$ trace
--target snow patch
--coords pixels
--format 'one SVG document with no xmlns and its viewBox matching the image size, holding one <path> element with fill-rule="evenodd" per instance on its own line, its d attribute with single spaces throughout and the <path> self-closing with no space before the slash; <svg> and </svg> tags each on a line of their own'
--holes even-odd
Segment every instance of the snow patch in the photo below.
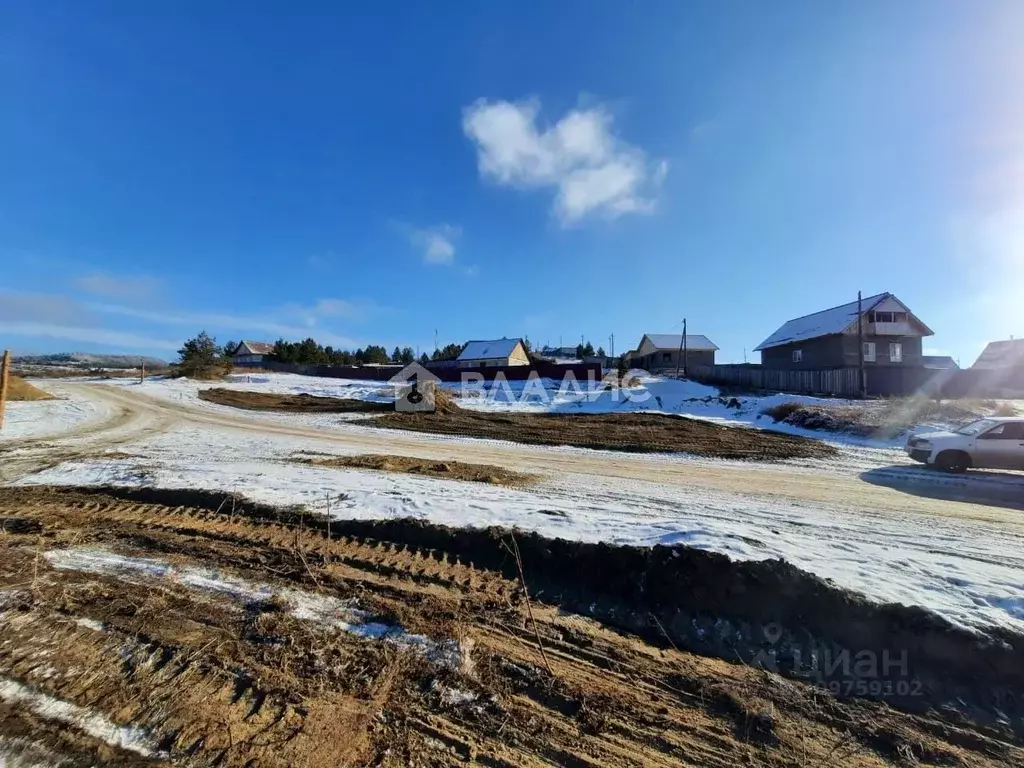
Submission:
<svg viewBox="0 0 1024 768">
<path fill-rule="evenodd" d="M 0 678 L 0 700 L 27 707 L 40 717 L 61 722 L 80 729 L 89 735 L 111 745 L 148 757 L 167 758 L 166 754 L 159 751 L 146 730 L 135 727 L 118 726 L 102 715 L 79 706 L 31 689 L 11 679 Z"/>
<path fill-rule="evenodd" d="M 154 559 L 130 557 L 104 550 L 80 548 L 48 551 L 43 555 L 56 569 L 107 575 L 138 583 L 146 578 L 167 580 L 190 588 L 250 603 L 274 600 L 284 603 L 287 613 L 297 619 L 327 626 L 370 640 L 383 640 L 421 652 L 432 661 L 454 668 L 458 667 L 460 656 L 459 645 L 453 641 L 438 643 L 424 636 L 409 633 L 399 626 L 380 622 L 368 621 L 369 614 L 354 607 L 353 602 L 318 594 L 250 582 L 228 576 L 216 570 L 174 565 Z"/>
</svg>

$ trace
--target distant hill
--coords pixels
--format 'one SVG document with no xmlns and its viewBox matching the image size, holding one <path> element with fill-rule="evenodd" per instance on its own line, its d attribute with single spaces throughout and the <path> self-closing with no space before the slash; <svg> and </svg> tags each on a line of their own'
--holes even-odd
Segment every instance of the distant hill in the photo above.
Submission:
<svg viewBox="0 0 1024 768">
<path fill-rule="evenodd" d="M 87 353 L 57 353 L 45 355 L 31 355 L 13 356 L 12 363 L 21 365 L 54 366 L 89 368 L 138 368 L 144 365 L 148 368 L 167 368 L 167 362 L 158 358 L 146 356 L 120 355 L 110 355 Z"/>
</svg>

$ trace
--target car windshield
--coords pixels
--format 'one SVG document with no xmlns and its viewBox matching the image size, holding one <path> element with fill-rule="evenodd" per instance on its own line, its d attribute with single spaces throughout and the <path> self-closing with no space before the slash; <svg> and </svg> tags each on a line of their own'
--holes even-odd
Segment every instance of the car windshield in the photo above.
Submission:
<svg viewBox="0 0 1024 768">
<path fill-rule="evenodd" d="M 964 426 L 954 431 L 958 434 L 972 436 L 977 435 L 996 425 L 996 421 L 989 419 L 982 419 Z"/>
</svg>

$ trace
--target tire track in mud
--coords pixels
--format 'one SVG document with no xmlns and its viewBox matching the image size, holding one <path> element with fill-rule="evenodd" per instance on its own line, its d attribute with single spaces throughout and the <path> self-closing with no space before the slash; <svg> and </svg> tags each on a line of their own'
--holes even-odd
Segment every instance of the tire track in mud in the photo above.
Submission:
<svg viewBox="0 0 1024 768">
<path fill-rule="evenodd" d="M 852 765 L 902 763 L 907 759 L 965 765 L 1002 764 L 1024 760 L 1024 752 L 1009 731 L 968 725 L 936 714 L 909 715 L 872 702 L 837 700 L 825 691 L 753 669 L 648 644 L 634 635 L 622 635 L 532 595 L 536 629 L 529 623 L 521 584 L 491 564 L 472 561 L 455 548 L 422 545 L 414 534 L 402 538 L 335 529 L 329 542 L 323 521 L 303 519 L 302 513 L 231 502 L 231 497 L 150 489 L 130 494 L 93 489 L 7 488 L 0 500 L 0 518 L 12 522 L 0 540 L 0 676 L 143 733 L 153 752 L 147 757 L 9 705 L 0 705 L 0 738 L 22 740 L 76 763 L 144 764 L 166 759 L 197 765 L 456 764 L 472 759 L 486 765 L 664 765 L 807 764 Z M 455 637 L 467 652 L 458 668 L 442 666 L 390 644 L 366 640 L 293 616 L 273 598 L 245 602 L 166 581 L 49 568 L 46 553 L 84 548 L 113 551 L 184 567 L 202 567 L 230 577 L 358 603 L 371 617 L 441 641 Z"/>
</svg>

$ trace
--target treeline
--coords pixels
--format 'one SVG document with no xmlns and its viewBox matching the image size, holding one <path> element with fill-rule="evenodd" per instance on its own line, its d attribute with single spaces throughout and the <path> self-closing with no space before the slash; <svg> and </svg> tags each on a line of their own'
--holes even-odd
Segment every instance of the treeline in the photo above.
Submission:
<svg viewBox="0 0 1024 768">
<path fill-rule="evenodd" d="M 282 363 L 351 366 L 371 364 L 408 364 L 416 360 L 415 352 L 411 346 L 400 348 L 396 346 L 390 354 L 385 347 L 378 345 L 371 345 L 351 351 L 321 345 L 312 338 L 308 338 L 299 342 L 291 342 L 280 339 L 275 342 L 271 355 L 274 360 Z M 461 352 L 462 344 L 449 344 L 441 349 L 435 349 L 431 355 L 424 353 L 420 355 L 419 362 L 425 363 L 435 360 L 444 360 L 455 359 Z"/>
</svg>

